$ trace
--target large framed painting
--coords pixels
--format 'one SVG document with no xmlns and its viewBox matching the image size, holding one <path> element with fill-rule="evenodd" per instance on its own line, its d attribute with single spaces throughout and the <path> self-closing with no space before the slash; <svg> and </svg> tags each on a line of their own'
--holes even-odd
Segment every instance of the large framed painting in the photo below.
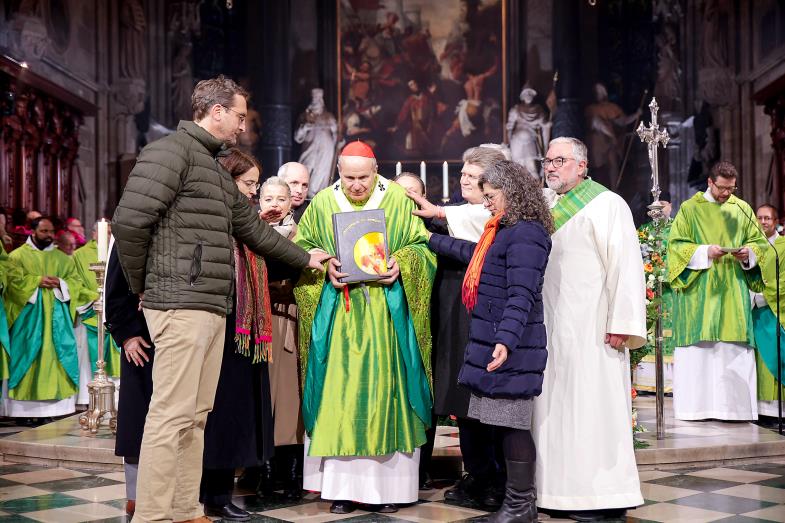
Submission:
<svg viewBox="0 0 785 523">
<path fill-rule="evenodd" d="M 506 0 L 336 0 L 338 28 L 339 123 L 342 135 L 347 141 L 360 139 L 372 145 L 380 162 L 459 161 L 466 148 L 489 142 L 500 143 L 503 139 L 506 98 L 506 47 L 505 34 Z"/>
</svg>

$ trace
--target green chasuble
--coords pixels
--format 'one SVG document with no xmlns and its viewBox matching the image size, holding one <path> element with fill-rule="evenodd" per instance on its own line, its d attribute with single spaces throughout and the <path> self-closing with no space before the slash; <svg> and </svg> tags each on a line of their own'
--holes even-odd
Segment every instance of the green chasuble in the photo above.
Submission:
<svg viewBox="0 0 785 523">
<path fill-rule="evenodd" d="M 72 259 L 57 249 L 39 250 L 32 246 L 29 241 L 9 254 L 9 258 L 14 275 L 5 291 L 5 305 L 10 329 L 11 347 L 8 383 L 9 397 L 16 400 L 60 400 L 74 395 L 78 390 L 79 378 L 77 352 L 73 329 L 73 309 L 97 298 L 97 294 L 84 288 L 78 275 Z M 55 276 L 66 282 L 70 296 L 70 307 L 56 298 L 54 289 L 39 288 L 42 276 Z M 35 294 L 35 303 L 28 302 Z"/>
<path fill-rule="evenodd" d="M 668 279 L 674 291 L 674 342 L 677 347 L 690 346 L 702 341 L 717 341 L 741 343 L 755 347 L 751 312 L 749 290 L 760 292 L 763 288 L 759 264 L 746 272 L 731 254 L 714 260 L 709 269 L 693 270 L 686 267 L 699 245 L 718 245 L 722 247 L 749 247 L 759 263 L 767 249 L 767 242 L 756 221 L 754 212 L 746 202 L 732 195 L 724 204 L 709 201 L 699 192 L 683 203 L 672 225 L 667 253 Z"/>
<path fill-rule="evenodd" d="M 385 211 L 389 254 L 397 260 L 402 274 L 390 287 L 373 282 L 366 284 L 367 298 L 362 285 L 350 285 L 348 312 L 342 292 L 336 291 L 322 273 L 306 270 L 294 290 L 299 309 L 299 337 L 303 382 L 303 420 L 310 439 L 309 456 L 379 456 L 399 452 L 411 452 L 426 442 L 425 429 L 431 423 L 430 357 L 431 343 L 429 314 L 431 289 L 436 263 L 435 255 L 428 250 L 426 230 L 422 222 L 410 214 L 416 208 L 401 186 L 378 177 L 367 208 L 381 208 Z M 335 255 L 332 215 L 349 209 L 360 210 L 367 203 L 351 204 L 343 194 L 340 181 L 317 194 L 299 222 L 295 242 L 306 250 L 319 249 Z"/>
<path fill-rule="evenodd" d="M 81 279 L 83 286 L 93 292 L 98 292 L 98 286 L 95 272 L 89 269 L 90 265 L 98 262 L 97 245 L 96 240 L 91 240 L 74 252 L 73 257 L 77 272 Z M 96 365 L 98 349 L 97 316 L 94 309 L 92 307 L 79 314 L 82 322 L 86 329 L 92 372 L 96 372 Z M 109 332 L 105 329 L 104 356 L 106 364 L 106 371 L 109 376 L 120 377 L 120 350 Z"/>
<path fill-rule="evenodd" d="M 758 399 L 768 401 L 777 400 L 777 383 L 776 379 L 777 369 L 776 334 L 775 330 L 777 305 L 776 282 L 776 258 L 773 249 L 768 249 L 764 254 L 760 267 L 765 285 L 764 294 L 768 307 L 756 308 L 752 311 L 755 328 L 755 333 L 758 350 L 756 358 L 758 385 Z M 774 246 L 779 256 L 780 264 L 780 326 L 781 358 L 780 363 L 782 375 L 785 379 L 785 328 L 785 278 L 785 237 L 780 236 L 775 239 Z M 785 388 L 783 388 L 783 397 L 785 397 Z"/>
<path fill-rule="evenodd" d="M 0 380 L 4 380 L 8 378 L 8 371 L 10 359 L 10 341 L 8 329 L 8 325 L 4 303 L 2 295 L 7 287 L 9 279 L 9 272 L 10 266 L 8 254 L 6 253 L 2 242 L 0 242 Z"/>
</svg>

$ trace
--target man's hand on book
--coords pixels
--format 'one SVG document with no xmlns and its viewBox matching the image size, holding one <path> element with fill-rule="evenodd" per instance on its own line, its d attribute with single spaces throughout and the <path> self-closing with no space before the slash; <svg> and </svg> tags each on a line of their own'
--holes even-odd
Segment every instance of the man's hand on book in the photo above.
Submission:
<svg viewBox="0 0 785 523">
<path fill-rule="evenodd" d="M 311 252 L 308 267 L 323 272 L 324 268 L 323 266 L 324 262 L 332 258 L 330 255 L 324 252 Z"/>
<path fill-rule="evenodd" d="M 395 258 L 391 257 L 390 256 L 388 264 L 388 272 L 381 274 L 385 278 L 378 280 L 380 284 L 390 285 L 399 277 L 400 273 L 400 269 Z"/>
<path fill-rule="evenodd" d="M 333 287 L 337 289 L 342 289 L 348 284 L 340 282 L 340 279 L 349 275 L 348 273 L 344 273 L 340 272 L 341 263 L 335 258 L 330 258 L 328 263 L 327 270 L 328 276 Z"/>
</svg>

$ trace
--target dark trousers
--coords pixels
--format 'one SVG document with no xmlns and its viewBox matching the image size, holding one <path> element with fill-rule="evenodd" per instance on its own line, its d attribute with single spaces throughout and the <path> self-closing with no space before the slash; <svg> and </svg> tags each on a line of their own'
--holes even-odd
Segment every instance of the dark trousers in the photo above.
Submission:
<svg viewBox="0 0 785 523">
<path fill-rule="evenodd" d="M 419 480 L 421 485 L 430 476 L 430 467 L 435 440 L 437 420 L 437 416 L 434 414 L 431 421 L 431 427 L 426 432 L 426 443 L 420 447 Z"/>
<path fill-rule="evenodd" d="M 231 468 L 229 469 L 203 469 L 202 478 L 200 488 L 200 502 L 213 507 L 222 507 L 232 502 L 232 495 L 234 488 L 234 476 L 235 470 Z"/>
</svg>

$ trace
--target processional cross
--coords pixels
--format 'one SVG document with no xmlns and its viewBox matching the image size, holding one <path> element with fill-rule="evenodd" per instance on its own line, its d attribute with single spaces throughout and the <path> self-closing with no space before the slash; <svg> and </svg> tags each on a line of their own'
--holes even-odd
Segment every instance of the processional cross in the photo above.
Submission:
<svg viewBox="0 0 785 523">
<path fill-rule="evenodd" d="M 652 171 L 652 187 L 651 192 L 654 202 L 647 207 L 650 209 L 648 213 L 654 221 L 654 234 L 657 239 L 656 246 L 657 251 L 662 255 L 662 239 L 663 227 L 667 219 L 663 212 L 663 206 L 660 201 L 660 193 L 658 165 L 658 146 L 666 147 L 670 137 L 666 129 L 660 129 L 657 121 L 658 105 L 654 97 L 649 105 L 652 117 L 651 122 L 647 128 L 642 121 L 636 131 L 641 140 L 647 145 L 649 161 Z M 655 329 L 655 379 L 656 401 L 656 431 L 658 440 L 664 439 L 665 435 L 663 419 L 664 403 L 663 336 L 662 323 L 662 281 L 658 274 L 656 285 L 656 290 L 658 302 Z"/>
</svg>

